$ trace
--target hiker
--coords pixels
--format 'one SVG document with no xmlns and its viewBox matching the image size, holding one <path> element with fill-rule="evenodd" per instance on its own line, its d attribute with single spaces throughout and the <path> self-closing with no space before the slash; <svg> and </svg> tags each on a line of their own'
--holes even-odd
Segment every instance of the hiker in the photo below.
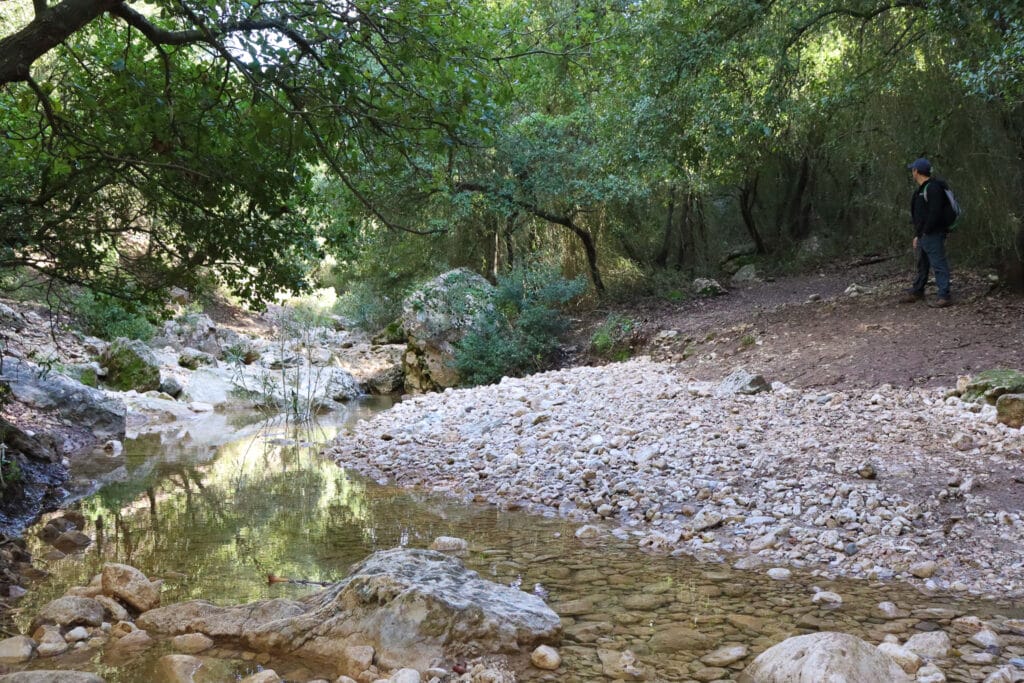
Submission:
<svg viewBox="0 0 1024 683">
<path fill-rule="evenodd" d="M 911 200 L 911 217 L 915 232 L 913 246 L 917 262 L 917 276 L 912 287 L 901 301 L 911 303 L 923 300 L 925 296 L 924 292 L 930 270 L 934 271 L 935 280 L 938 290 L 937 299 L 929 306 L 940 308 L 950 306 L 950 272 L 945 251 L 945 242 L 950 224 L 945 206 L 948 201 L 942 181 L 931 177 L 932 167 L 927 158 L 918 158 L 906 166 L 917 185 Z"/>
</svg>

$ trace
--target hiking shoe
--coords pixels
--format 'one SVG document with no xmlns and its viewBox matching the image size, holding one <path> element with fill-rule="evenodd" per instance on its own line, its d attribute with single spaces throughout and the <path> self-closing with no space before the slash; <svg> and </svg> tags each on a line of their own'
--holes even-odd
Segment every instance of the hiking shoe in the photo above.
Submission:
<svg viewBox="0 0 1024 683">
<path fill-rule="evenodd" d="M 951 300 L 948 298 L 940 298 L 932 302 L 928 305 L 933 308 L 943 308 L 947 307 L 951 305 Z"/>
<path fill-rule="evenodd" d="M 899 303 L 916 303 L 924 299 L 924 295 L 919 293 L 913 292 L 908 292 L 899 299 Z"/>
</svg>

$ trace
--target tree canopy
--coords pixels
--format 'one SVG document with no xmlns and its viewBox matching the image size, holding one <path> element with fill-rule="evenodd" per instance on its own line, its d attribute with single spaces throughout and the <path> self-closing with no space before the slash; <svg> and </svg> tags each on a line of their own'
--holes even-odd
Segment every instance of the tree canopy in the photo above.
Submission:
<svg viewBox="0 0 1024 683">
<path fill-rule="evenodd" d="M 903 242 L 905 162 L 924 153 L 951 176 L 976 225 L 965 252 L 990 263 L 1016 261 L 1024 149 L 1024 18 L 1018 8 L 988 1 L 866 0 L 807 2 L 620 0 L 387 1 L 241 0 L 161 0 L 146 4 L 109 0 L 24 1 L 0 26 L 0 267 L 21 267 L 124 297 L 213 277 L 253 301 L 308 284 L 313 265 L 331 253 L 352 273 L 467 265 L 494 275 L 538 254 L 604 287 L 603 272 L 713 271 L 716 258 L 743 242 L 765 256 L 799 249 L 812 236 L 841 253 L 856 244 L 882 251 Z M 417 246 L 395 251 L 408 238 Z"/>
</svg>

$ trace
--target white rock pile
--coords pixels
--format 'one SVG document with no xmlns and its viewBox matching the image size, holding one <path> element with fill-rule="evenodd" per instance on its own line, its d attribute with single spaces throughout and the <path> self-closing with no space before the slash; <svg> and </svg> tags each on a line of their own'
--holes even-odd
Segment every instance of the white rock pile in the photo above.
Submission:
<svg viewBox="0 0 1024 683">
<path fill-rule="evenodd" d="M 578 522 L 607 520 L 627 529 L 646 548 L 718 560 L 731 556 L 759 558 L 748 565 L 805 567 L 825 575 L 907 579 L 931 589 L 1020 594 L 1024 589 L 1024 565 L 1016 550 L 1024 540 L 1017 476 L 1024 482 L 1024 432 L 996 423 L 994 407 L 963 403 L 939 390 L 880 387 L 871 391 L 797 391 L 776 383 L 773 391 L 749 394 L 723 391 L 724 384 L 690 381 L 676 367 L 642 358 L 624 363 L 551 372 L 484 387 L 414 397 L 339 438 L 330 451 L 340 465 L 407 486 L 421 486 L 512 509 L 554 510 Z"/>
</svg>

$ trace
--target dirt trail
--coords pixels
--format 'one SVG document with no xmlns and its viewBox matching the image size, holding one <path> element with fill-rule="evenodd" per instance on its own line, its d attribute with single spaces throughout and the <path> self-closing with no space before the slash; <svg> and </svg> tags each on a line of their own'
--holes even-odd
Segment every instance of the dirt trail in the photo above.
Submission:
<svg viewBox="0 0 1024 683">
<path fill-rule="evenodd" d="M 954 307 L 934 310 L 923 303 L 905 305 L 897 302 L 911 276 L 902 263 L 891 261 L 812 275 L 784 278 L 732 290 L 724 296 L 675 303 L 652 299 L 602 310 L 588 328 L 591 332 L 607 312 L 615 312 L 641 322 L 634 353 L 647 353 L 657 359 L 674 361 L 695 378 L 715 379 L 741 366 L 797 388 L 818 387 L 848 388 L 877 386 L 886 383 L 896 386 L 955 386 L 957 376 L 996 367 L 1024 368 L 1024 297 L 995 288 L 985 276 L 954 272 Z M 680 334 L 669 342 L 656 338 L 662 330 L 677 330 Z M 867 289 L 865 294 L 850 297 L 845 292 L 853 283 Z"/>
</svg>

